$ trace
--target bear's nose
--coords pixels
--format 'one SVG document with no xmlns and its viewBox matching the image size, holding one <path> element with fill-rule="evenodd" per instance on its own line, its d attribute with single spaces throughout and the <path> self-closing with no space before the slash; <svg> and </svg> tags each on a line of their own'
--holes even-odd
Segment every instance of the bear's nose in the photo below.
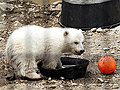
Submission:
<svg viewBox="0 0 120 90">
<path fill-rule="evenodd" d="M 77 55 L 81 55 L 84 51 L 85 50 L 80 50 L 79 52 L 75 51 L 76 56 Z"/>
<path fill-rule="evenodd" d="M 85 50 L 80 50 L 80 54 L 81 53 L 85 52 Z"/>
</svg>

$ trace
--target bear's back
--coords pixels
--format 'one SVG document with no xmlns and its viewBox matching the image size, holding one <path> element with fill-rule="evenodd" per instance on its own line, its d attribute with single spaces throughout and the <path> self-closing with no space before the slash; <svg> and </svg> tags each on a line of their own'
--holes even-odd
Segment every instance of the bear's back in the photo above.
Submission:
<svg viewBox="0 0 120 90">
<path fill-rule="evenodd" d="M 20 48 L 22 52 L 24 51 L 29 52 L 26 50 L 30 50 L 35 53 L 39 53 L 39 51 L 45 52 L 43 51 L 45 50 L 54 47 L 54 48 L 58 46 L 58 47 L 62 45 L 63 41 L 63 32 L 66 30 L 59 28 L 55 27 L 49 28 L 44 28 L 39 26 L 31 25 L 27 25 L 29 26 L 25 26 L 21 27 L 13 32 L 9 38 L 7 42 L 6 47 L 12 46 L 17 47 L 13 49 L 19 50 L 18 49 L 18 47 L 20 52 Z"/>
</svg>

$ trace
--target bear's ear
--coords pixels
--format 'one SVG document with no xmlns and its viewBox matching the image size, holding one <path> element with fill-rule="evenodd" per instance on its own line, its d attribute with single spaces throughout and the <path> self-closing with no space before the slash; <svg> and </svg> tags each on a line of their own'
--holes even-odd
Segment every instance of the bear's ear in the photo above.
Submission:
<svg viewBox="0 0 120 90">
<path fill-rule="evenodd" d="M 64 36 L 66 36 L 70 33 L 67 31 L 66 31 L 64 32 Z"/>
</svg>

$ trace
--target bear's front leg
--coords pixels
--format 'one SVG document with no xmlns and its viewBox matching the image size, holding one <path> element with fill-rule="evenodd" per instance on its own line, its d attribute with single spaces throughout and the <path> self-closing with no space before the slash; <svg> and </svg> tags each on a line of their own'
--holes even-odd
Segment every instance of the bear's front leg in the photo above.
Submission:
<svg viewBox="0 0 120 90">
<path fill-rule="evenodd" d="M 57 66 L 58 70 L 60 68 L 62 68 L 62 63 L 60 59 L 59 58 Z"/>
<path fill-rule="evenodd" d="M 42 61 L 42 68 L 51 69 L 56 69 L 57 68 L 57 64 L 56 60 L 46 60 Z"/>
<path fill-rule="evenodd" d="M 54 56 L 52 53 L 53 56 L 51 56 L 45 60 L 42 61 L 42 67 L 47 69 L 51 69 L 62 68 L 62 64 L 60 60 L 60 57 L 56 56 L 58 55 Z"/>
</svg>

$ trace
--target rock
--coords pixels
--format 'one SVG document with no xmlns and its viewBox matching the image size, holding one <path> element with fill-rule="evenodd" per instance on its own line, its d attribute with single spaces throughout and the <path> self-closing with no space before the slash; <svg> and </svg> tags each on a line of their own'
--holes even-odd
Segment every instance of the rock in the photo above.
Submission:
<svg viewBox="0 0 120 90">
<path fill-rule="evenodd" d="M 112 51 L 111 50 L 111 54 L 114 54 L 116 52 Z"/>
<path fill-rule="evenodd" d="M 42 85 L 45 85 L 47 81 L 43 80 L 41 82 Z"/>
<path fill-rule="evenodd" d="M 20 82 L 15 82 L 17 84 Z"/>
<path fill-rule="evenodd" d="M 55 80 L 50 81 L 56 83 L 58 82 Z"/>
<path fill-rule="evenodd" d="M 61 1 L 57 1 L 52 3 L 54 4 L 52 5 L 56 5 L 61 4 Z"/>
<path fill-rule="evenodd" d="M 88 33 L 89 37 L 90 36 L 94 35 L 92 33 Z"/>
<path fill-rule="evenodd" d="M 99 27 L 96 31 L 99 33 L 104 33 L 105 32 L 104 29 L 100 28 Z"/>
<path fill-rule="evenodd" d="M 98 82 L 103 83 L 104 83 L 104 80 L 102 78 L 98 78 Z"/>
<path fill-rule="evenodd" d="M 60 77 L 61 81 L 62 80 L 66 79 L 64 77 Z"/>
<path fill-rule="evenodd" d="M 113 84 L 112 90 L 113 89 L 118 89 L 119 87 L 119 85 L 117 84 Z"/>
<path fill-rule="evenodd" d="M 5 3 L 0 3 L 0 10 L 2 10 L 4 12 L 8 11 L 12 11 L 14 8 L 15 7 L 11 4 Z"/>
<path fill-rule="evenodd" d="M 72 86 L 77 86 L 79 84 L 75 83 L 72 83 Z"/>
<path fill-rule="evenodd" d="M 116 46 L 111 46 L 108 48 L 112 49 L 116 48 Z"/>
<path fill-rule="evenodd" d="M 97 29 L 96 28 L 92 28 L 91 31 L 92 32 L 96 32 Z"/>
<path fill-rule="evenodd" d="M 111 88 L 113 84 L 109 84 L 109 85 Z"/>
<path fill-rule="evenodd" d="M 60 88 L 63 88 L 65 86 L 61 85 L 60 84 Z"/>
<path fill-rule="evenodd" d="M 28 11 L 30 12 L 34 10 L 34 8 L 29 8 Z"/>
<path fill-rule="evenodd" d="M 79 86 L 85 86 L 83 84 L 79 84 Z"/>
<path fill-rule="evenodd" d="M 103 47 L 104 51 L 108 51 L 110 49 L 108 48 L 104 48 Z"/>
<path fill-rule="evenodd" d="M 113 46 L 113 48 L 116 48 L 116 46 Z"/>
<path fill-rule="evenodd" d="M 50 76 L 48 79 L 49 81 L 53 79 L 51 78 Z"/>
<path fill-rule="evenodd" d="M 115 79 L 115 77 L 112 77 L 112 79 Z"/>
<path fill-rule="evenodd" d="M 5 39 L 0 37 L 0 41 L 4 40 Z"/>
<path fill-rule="evenodd" d="M 119 74 L 114 76 L 117 78 L 119 78 L 120 76 Z"/>
<path fill-rule="evenodd" d="M 118 47 L 117 51 L 120 51 L 120 47 Z"/>
<path fill-rule="evenodd" d="M 117 43 L 120 43 L 120 40 L 117 40 Z"/>
<path fill-rule="evenodd" d="M 50 89 L 51 88 L 53 89 L 57 87 L 57 85 L 50 85 Z"/>
<path fill-rule="evenodd" d="M 105 83 L 109 83 L 109 81 L 104 81 Z"/>
<path fill-rule="evenodd" d="M 7 14 L 4 14 L 2 13 L 1 17 L 4 22 L 6 15 Z M 3 24 L 3 23 L 2 22 L 2 24 Z"/>
<path fill-rule="evenodd" d="M 15 21 L 14 23 L 14 27 L 15 26 L 21 25 L 19 26 L 23 25 L 18 21 Z"/>
<path fill-rule="evenodd" d="M 50 10 L 54 11 L 58 11 L 61 10 L 62 5 L 61 2 L 62 1 L 57 1 L 53 3 L 54 4 L 50 6 Z"/>
<path fill-rule="evenodd" d="M 9 2 L 14 0 L 0 0 L 0 2 Z M 15 0 L 14 1 L 15 1 Z"/>
<path fill-rule="evenodd" d="M 117 81 L 116 80 L 116 78 L 114 77 L 112 77 L 113 82 Z"/>
<path fill-rule="evenodd" d="M 7 2 L 11 2 L 16 0 L 7 0 Z"/>
<path fill-rule="evenodd" d="M 21 18 L 25 17 L 22 13 L 20 16 L 21 17 L 23 17 Z"/>
<path fill-rule="evenodd" d="M 104 29 L 104 31 L 105 31 L 107 32 L 112 30 L 108 29 Z"/>
<path fill-rule="evenodd" d="M 2 56 L 2 52 L 0 50 L 0 59 Z"/>
<path fill-rule="evenodd" d="M 59 18 L 61 14 L 61 12 L 59 12 L 58 15 L 55 16 L 58 18 Z"/>
<path fill-rule="evenodd" d="M 10 20 L 10 21 L 14 21 L 17 20 L 17 17 L 15 17 Z"/>
</svg>

